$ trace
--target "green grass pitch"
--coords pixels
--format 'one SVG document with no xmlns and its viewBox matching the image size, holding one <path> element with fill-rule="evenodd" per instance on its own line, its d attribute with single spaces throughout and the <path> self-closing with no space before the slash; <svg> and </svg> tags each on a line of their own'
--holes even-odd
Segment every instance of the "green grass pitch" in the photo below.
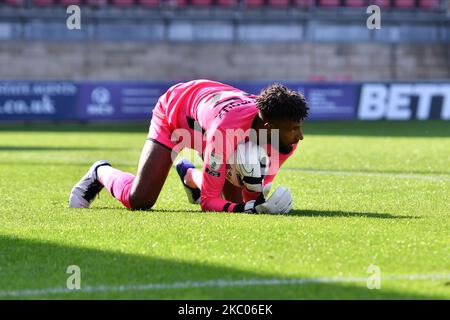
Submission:
<svg viewBox="0 0 450 320">
<path fill-rule="evenodd" d="M 274 183 L 291 188 L 294 199 L 293 211 L 288 215 L 255 215 L 200 212 L 199 206 L 188 204 L 176 172 L 172 169 L 156 206 L 150 212 L 130 212 L 104 190 L 89 210 L 71 210 L 67 208 L 70 189 L 96 159 L 108 159 L 115 167 L 134 173 L 147 130 L 146 124 L 114 125 L 0 125 L 0 299 L 350 299 L 450 299 L 450 123 L 442 121 L 422 122 L 307 122 L 304 127 L 305 139 L 295 154 L 280 171 Z M 66 291 L 68 265 L 78 265 L 81 271 L 81 291 Z M 382 287 L 370 291 L 367 287 L 369 265 L 379 266 Z"/>
</svg>

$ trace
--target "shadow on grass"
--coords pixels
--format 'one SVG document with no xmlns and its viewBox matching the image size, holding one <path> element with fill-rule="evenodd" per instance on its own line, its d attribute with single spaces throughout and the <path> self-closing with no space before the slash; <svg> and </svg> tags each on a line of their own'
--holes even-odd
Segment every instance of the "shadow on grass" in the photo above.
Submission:
<svg viewBox="0 0 450 320">
<path fill-rule="evenodd" d="M 419 170 L 413 170 L 405 171 L 395 170 L 373 169 L 375 170 L 365 169 L 337 169 L 329 168 L 331 169 L 311 168 L 301 168 L 283 167 L 279 169 L 282 171 L 295 171 L 302 172 L 308 174 L 339 175 L 343 175 L 341 176 L 350 175 L 357 176 L 358 174 L 361 175 L 370 174 L 383 176 L 396 175 L 411 175 L 415 174 L 420 175 L 435 174 L 446 175 L 450 175 L 450 171 Z"/>
<path fill-rule="evenodd" d="M 386 213 L 378 213 L 358 212 L 336 211 L 310 210 L 300 210 L 296 209 L 290 211 L 286 216 L 314 217 L 334 217 L 338 218 L 341 217 L 364 218 L 389 219 L 419 219 L 422 217 L 418 216 L 394 215 Z M 187 209 L 181 210 L 177 209 L 173 210 L 167 209 L 152 209 L 149 211 L 158 212 L 175 212 L 182 213 L 186 212 L 193 213 L 206 213 L 198 209 L 199 210 Z M 240 214 L 248 214 L 246 213 L 237 213 Z M 282 216 L 282 214 L 274 214 L 278 215 Z M 272 215 L 271 213 L 266 215 Z M 229 213 L 232 214 L 237 214 L 235 213 Z"/>
<path fill-rule="evenodd" d="M 173 210 L 169 209 L 159 209 L 141 210 L 137 210 L 133 211 L 129 210 L 124 207 L 120 207 L 120 204 L 118 204 L 118 207 L 111 206 L 111 207 L 102 206 L 100 207 L 92 207 L 92 209 L 99 210 L 123 210 L 124 212 L 128 212 L 138 214 L 146 214 L 146 213 L 150 214 L 153 212 L 174 213 L 206 213 L 199 208 L 198 210 L 194 209 L 185 209 L 181 210 L 177 209 Z M 81 209 L 79 210 L 83 210 L 85 209 Z"/>
<path fill-rule="evenodd" d="M 0 275 L 0 299 L 52 298 L 67 299 L 240 299 L 409 299 L 426 299 L 437 298 L 428 294 L 417 294 L 387 290 L 368 290 L 363 282 L 359 286 L 352 283 L 315 283 L 255 285 L 233 285 L 229 286 L 209 285 L 194 286 L 187 284 L 182 288 L 170 285 L 174 283 L 185 283 L 189 281 L 204 281 L 221 279 L 227 281 L 237 281 L 247 279 L 280 279 L 274 274 L 264 274 L 200 262 L 185 262 L 182 255 L 174 259 L 165 259 L 152 257 L 152 237 L 148 234 L 148 243 L 142 246 L 141 250 L 146 251 L 148 256 L 143 254 L 139 255 L 108 251 L 5 236 L 0 236 L 0 266 L 2 271 Z M 65 289 L 67 280 L 70 275 L 65 272 L 70 265 L 78 265 L 81 271 L 81 291 L 48 293 L 47 288 L 56 288 Z M 146 288 L 127 287 L 117 288 L 122 285 L 147 285 Z M 121 240 L 112 234 L 110 240 L 120 245 Z M 172 243 L 159 243 L 159 245 L 170 247 Z M 150 284 L 163 284 L 163 287 L 147 286 Z M 87 286 L 91 287 L 91 292 L 82 292 Z M 15 296 L 6 294 L 13 290 L 17 292 Z M 38 292 L 22 292 L 25 290 L 42 290 Z M 268 255 L 272 252 L 260 252 L 264 255 Z M 102 242 L 109 241 L 103 237 Z M 198 257 L 199 261 L 206 257 Z M 226 248 L 222 254 L 227 254 Z"/>
<path fill-rule="evenodd" d="M 329 217 L 338 218 L 342 217 L 347 218 L 365 218 L 388 219 L 422 219 L 418 216 L 394 215 L 386 213 L 378 213 L 358 212 L 336 211 L 310 210 L 300 210 L 296 209 L 291 211 L 285 216 L 313 217 Z M 207 212 L 202 211 L 200 208 L 196 210 L 194 209 L 153 209 L 147 210 L 129 211 L 137 214 L 157 212 L 178 213 L 191 213 L 206 214 Z M 100 210 L 128 210 L 123 207 L 93 207 L 93 209 Z M 229 213 L 232 214 L 243 214 L 248 215 L 247 213 Z M 276 215 L 283 216 L 282 214 L 266 214 L 269 215 Z M 264 215 L 263 213 L 258 215 Z"/>
<path fill-rule="evenodd" d="M 440 120 L 416 121 L 411 121 L 306 121 L 304 127 L 305 138 L 311 135 L 357 136 L 402 137 L 450 137 L 450 128 L 447 121 Z M 0 127 L 0 131 L 25 132 L 115 132 L 141 133 L 145 134 L 148 130 L 149 120 L 145 119 L 141 122 L 127 123 L 90 123 L 86 124 L 72 123 L 63 123 L 57 124 L 47 123 L 15 124 L 2 123 Z"/>
<path fill-rule="evenodd" d="M 102 147 L 76 146 L 72 147 L 64 146 L 0 146 L 0 151 L 26 152 L 41 151 L 45 152 L 66 151 L 133 151 L 133 148 L 119 147 Z"/>
<path fill-rule="evenodd" d="M 358 212 L 335 211 L 311 210 L 291 210 L 289 215 L 309 217 L 347 217 L 366 218 L 389 219 L 419 219 L 422 217 L 416 216 L 394 215 L 386 213 L 380 213 Z"/>
</svg>

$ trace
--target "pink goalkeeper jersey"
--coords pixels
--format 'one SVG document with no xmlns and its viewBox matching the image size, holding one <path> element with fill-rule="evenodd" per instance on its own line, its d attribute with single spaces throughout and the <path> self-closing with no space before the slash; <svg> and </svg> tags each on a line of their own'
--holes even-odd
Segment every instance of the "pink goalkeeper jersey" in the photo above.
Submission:
<svg viewBox="0 0 450 320">
<path fill-rule="evenodd" d="M 245 140 L 248 136 L 248 132 L 258 112 L 255 102 L 256 96 L 247 93 L 228 85 L 208 80 L 196 80 L 177 84 L 170 88 L 161 102 L 165 105 L 165 113 L 170 128 L 183 138 L 179 149 L 184 147 L 196 149 L 202 156 L 204 161 L 200 205 L 204 211 L 241 211 L 242 204 L 236 207 L 237 203 L 232 203 L 222 198 L 222 192 L 226 178 L 226 161 L 233 153 L 238 143 Z M 271 167 L 270 172 L 275 173 L 266 176 L 263 183 L 265 184 L 273 180 L 278 169 L 287 158 L 292 155 L 296 147 L 288 154 L 279 154 L 268 145 L 270 160 L 275 156 L 279 157 L 275 168 Z M 255 197 L 248 193 L 244 193 L 244 198 Z M 203 142 L 201 138 L 204 132 L 206 136 Z"/>
</svg>

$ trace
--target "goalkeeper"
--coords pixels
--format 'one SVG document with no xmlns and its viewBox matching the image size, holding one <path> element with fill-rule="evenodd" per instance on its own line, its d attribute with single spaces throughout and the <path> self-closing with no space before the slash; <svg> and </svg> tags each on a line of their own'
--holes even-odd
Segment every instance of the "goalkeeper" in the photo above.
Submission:
<svg viewBox="0 0 450 320">
<path fill-rule="evenodd" d="M 278 168 L 272 168 L 264 180 L 265 192 L 255 194 L 244 191 L 242 196 L 241 190 L 231 185 L 226 179 L 226 162 L 238 143 L 247 140 L 249 131 L 254 130 L 260 138 L 262 134 L 267 136 L 265 140 L 269 145 L 269 154 L 272 163 L 277 163 L 279 167 L 295 150 L 299 141 L 303 139 L 302 124 L 308 113 L 307 103 L 302 95 L 283 86 L 275 84 L 265 89 L 257 96 L 251 95 L 231 86 L 210 80 L 195 80 L 189 82 L 176 84 L 160 97 L 154 109 L 147 139 L 142 150 L 136 175 L 118 170 L 105 161 L 97 161 L 73 188 L 69 198 L 69 206 L 73 208 L 88 208 L 98 193 L 105 187 L 111 195 L 131 210 L 148 210 L 155 204 L 177 153 L 184 148 L 191 148 L 197 150 L 204 160 L 202 171 L 197 171 L 188 161 L 183 161 L 177 165 L 177 170 L 190 195 L 190 202 L 199 202 L 203 211 L 249 212 L 258 213 L 284 213 L 290 210 L 292 199 L 289 191 L 283 187 L 278 187 L 271 196 L 267 197 L 268 189 Z M 271 141 L 272 131 L 277 132 L 278 141 Z M 233 130 L 244 134 L 230 135 Z M 273 157 L 278 157 L 278 161 L 273 161 Z"/>
</svg>

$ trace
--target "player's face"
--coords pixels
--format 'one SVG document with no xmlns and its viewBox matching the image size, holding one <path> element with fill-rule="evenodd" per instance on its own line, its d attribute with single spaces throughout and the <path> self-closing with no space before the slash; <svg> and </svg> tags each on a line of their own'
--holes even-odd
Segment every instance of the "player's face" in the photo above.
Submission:
<svg viewBox="0 0 450 320">
<path fill-rule="evenodd" d="M 302 120 L 299 122 L 291 120 L 273 120 L 275 121 L 270 121 L 270 125 L 272 129 L 278 129 L 279 133 L 280 141 L 279 140 L 280 151 L 284 153 L 288 153 L 292 150 L 293 146 L 299 142 L 299 141 L 304 139 L 302 127 L 304 122 Z"/>
</svg>

